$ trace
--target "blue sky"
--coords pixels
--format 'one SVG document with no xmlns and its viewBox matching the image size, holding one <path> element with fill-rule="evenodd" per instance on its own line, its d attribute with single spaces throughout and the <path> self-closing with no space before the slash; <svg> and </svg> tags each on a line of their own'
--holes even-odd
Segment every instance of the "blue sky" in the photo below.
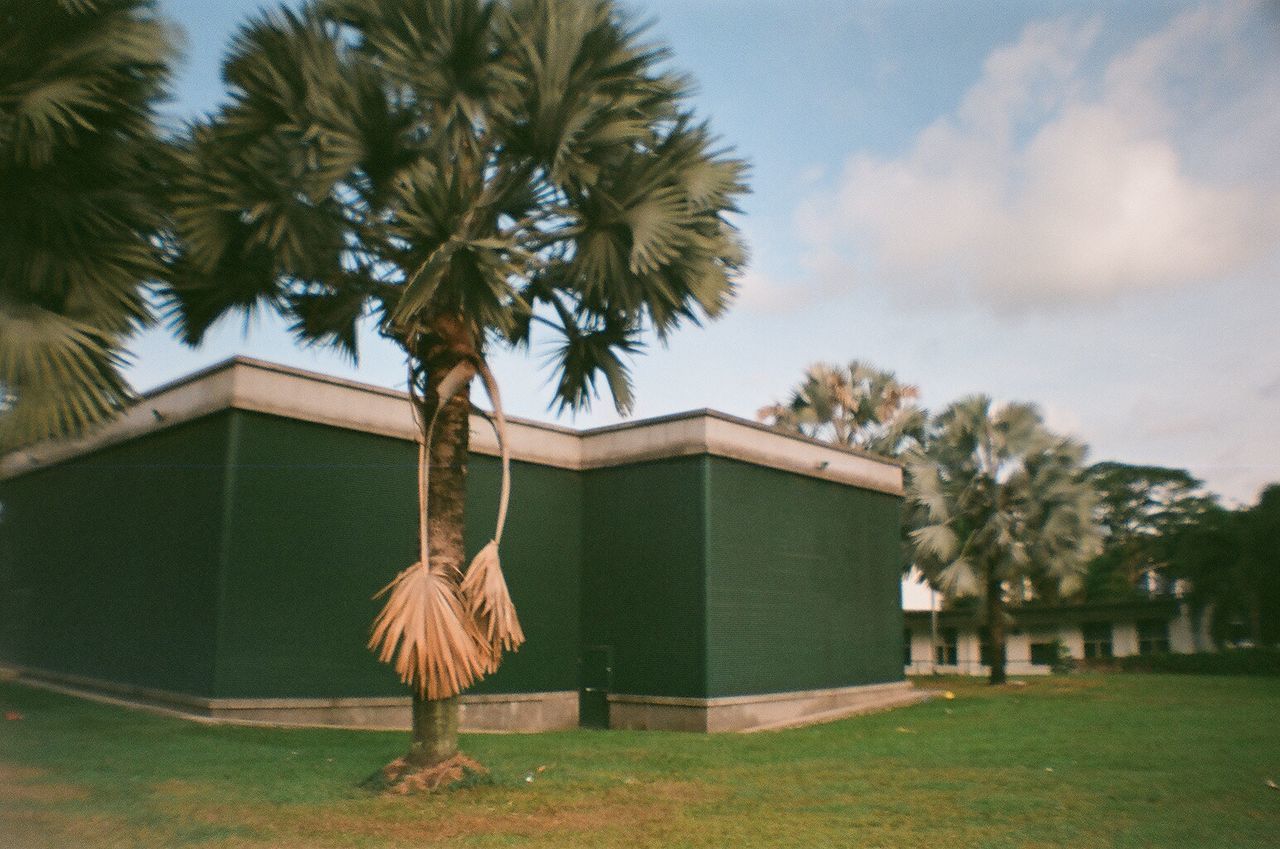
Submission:
<svg viewBox="0 0 1280 849">
<path fill-rule="evenodd" d="M 1188 467 L 1230 500 L 1251 502 L 1261 484 L 1280 479 L 1280 109 L 1280 11 L 1264 3 L 868 3 L 743 0 L 631 3 L 699 83 L 694 106 L 752 165 L 752 189 L 740 221 L 754 256 L 735 307 L 720 322 L 679 333 L 666 348 L 654 346 L 634 362 L 639 417 L 707 406 L 746 416 L 782 396 L 812 360 L 868 359 L 917 384 L 931 408 L 973 391 L 1041 404 L 1051 424 L 1090 443 L 1094 458 Z M 131 378 L 143 389 L 239 352 L 388 386 L 403 385 L 401 356 L 370 337 L 358 368 L 324 352 L 297 349 L 275 320 L 226 321 L 200 350 L 186 350 L 157 329 L 136 340 Z M 221 95 L 218 62 L 233 27 L 261 4 L 252 0 L 161 0 L 161 8 L 186 31 L 186 55 L 168 111 L 175 121 L 214 107 Z M 536 356 L 497 355 L 495 368 L 513 413 L 547 420 L 550 392 Z M 568 422 L 583 426 L 617 421 L 609 400 Z"/>
</svg>

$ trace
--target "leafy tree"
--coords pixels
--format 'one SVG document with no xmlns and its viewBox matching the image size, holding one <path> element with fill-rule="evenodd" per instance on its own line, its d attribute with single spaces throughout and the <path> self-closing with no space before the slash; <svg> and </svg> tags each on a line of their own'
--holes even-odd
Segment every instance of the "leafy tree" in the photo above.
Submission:
<svg viewBox="0 0 1280 849">
<path fill-rule="evenodd" d="M 1005 681 L 1006 593 L 1029 578 L 1051 578 L 1067 590 L 1080 581 L 1086 563 L 1098 550 L 1099 536 L 1093 515 L 1098 498 L 1082 467 L 1085 447 L 1048 431 L 1034 406 L 1018 403 L 995 405 L 990 398 L 981 395 L 964 398 L 948 406 L 932 423 L 926 449 L 909 453 L 906 495 L 910 554 L 927 579 L 949 597 L 976 596 L 981 599 L 992 645 L 991 684 Z"/>
<path fill-rule="evenodd" d="M 231 98 L 216 115 L 194 126 L 182 155 L 187 175 L 177 186 L 176 241 L 172 264 L 172 315 L 185 340 L 197 344 L 210 325 L 228 311 L 270 308 L 286 315 L 301 342 L 333 346 L 357 357 L 357 328 L 365 321 L 404 350 L 410 390 L 422 429 L 420 559 L 395 580 L 372 642 L 414 689 L 414 740 L 408 760 L 422 766 L 456 754 L 457 693 L 497 665 L 522 638 L 497 562 L 497 533 L 463 577 L 463 517 L 470 381 L 478 373 L 500 410 L 487 359 L 497 348 L 547 344 L 559 409 L 585 407 L 603 381 L 622 412 L 633 402 L 626 361 L 647 329 L 663 339 L 682 324 L 723 312 L 744 251 L 727 218 L 743 189 L 744 163 L 728 155 L 686 106 L 687 81 L 664 70 L 669 51 L 645 41 L 643 31 L 610 0 L 329 0 L 256 17 L 237 35 L 223 69 Z"/>
<path fill-rule="evenodd" d="M 1244 516 L 1244 537 L 1242 549 L 1243 569 L 1249 588 L 1246 594 L 1248 619 L 1251 638 L 1258 645 L 1280 645 L 1280 484 L 1272 484 L 1264 489 L 1257 504 L 1247 510 Z"/>
<path fill-rule="evenodd" d="M 0 258 L 0 448 L 79 433 L 117 414 L 132 397 L 122 373 L 125 340 L 151 318 L 142 286 L 159 275 L 160 257 L 155 236 L 163 224 L 160 177 L 164 172 L 154 113 L 168 77 L 173 41 L 147 0 L 0 0 Z"/>
<path fill-rule="evenodd" d="M 1115 462 L 1100 462 L 1088 468 L 1089 477 L 1099 492 L 1098 518 L 1104 533 L 1104 551 L 1090 563 L 1085 583 L 1085 595 L 1092 599 L 1129 595 L 1149 587 L 1141 587 L 1144 581 L 1167 582 L 1163 549 L 1168 535 L 1195 522 L 1214 506 L 1213 498 L 1203 488 L 1203 483 L 1185 470 L 1153 466 L 1132 465 Z"/>
<path fill-rule="evenodd" d="M 914 403 L 920 392 L 916 386 L 899 382 L 892 372 L 879 369 L 868 363 L 855 360 L 845 367 L 827 363 L 815 363 L 809 367 L 802 382 L 793 390 L 787 403 L 765 406 L 756 413 L 759 419 L 775 427 L 847 447 L 853 447 L 888 456 L 897 456 L 921 440 L 927 415 Z"/>
<path fill-rule="evenodd" d="M 1264 491 L 1258 503 L 1251 508 L 1232 511 L 1215 504 L 1192 521 L 1170 531 L 1163 538 L 1163 549 L 1171 573 L 1189 583 L 1188 599 L 1196 611 L 1211 609 L 1214 638 L 1219 643 L 1245 638 L 1257 645 L 1280 643 L 1280 485 L 1272 485 Z"/>
<path fill-rule="evenodd" d="M 1239 615 L 1242 577 L 1242 526 L 1240 514 L 1215 504 L 1194 522 L 1172 530 L 1161 538 L 1162 553 L 1167 561 L 1170 573 L 1185 582 L 1189 588 L 1186 598 L 1195 612 L 1211 610 L 1214 640 L 1220 643 L 1227 640 L 1230 622 Z"/>
</svg>

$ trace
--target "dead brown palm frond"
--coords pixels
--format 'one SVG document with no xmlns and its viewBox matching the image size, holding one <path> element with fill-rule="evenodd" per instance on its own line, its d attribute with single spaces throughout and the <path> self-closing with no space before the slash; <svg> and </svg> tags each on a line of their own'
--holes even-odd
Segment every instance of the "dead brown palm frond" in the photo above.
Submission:
<svg viewBox="0 0 1280 849">
<path fill-rule="evenodd" d="M 497 670 L 503 651 L 515 651 L 524 643 L 525 638 L 501 568 L 499 551 L 510 495 L 510 459 L 505 418 L 496 381 L 483 362 L 478 369 L 493 407 L 492 421 L 499 443 L 502 465 L 502 483 L 494 538 L 480 550 L 468 568 L 461 586 L 464 602 L 488 649 L 485 660 L 486 674 Z"/>
<path fill-rule="evenodd" d="M 378 653 L 379 661 L 392 663 L 401 679 L 431 700 L 451 697 L 478 680 L 492 664 L 487 640 L 483 639 L 472 615 L 466 610 L 458 593 L 457 582 L 442 569 L 430 567 L 428 530 L 429 448 L 440 409 L 468 383 L 475 370 L 470 364 L 461 363 L 449 371 L 438 386 L 434 412 L 429 421 L 418 420 L 423 437 L 419 445 L 418 470 L 419 522 L 419 561 L 403 571 L 373 598 L 387 597 L 387 601 L 375 620 L 368 647 Z M 410 389 L 416 418 L 421 408 L 411 376 Z"/>
<path fill-rule="evenodd" d="M 486 652 L 481 651 L 474 628 L 451 582 L 419 561 L 403 571 L 374 598 L 387 594 L 387 602 L 375 620 L 369 646 L 383 662 L 392 662 L 401 680 L 432 700 L 454 696 L 483 676 L 487 664 Z"/>
<path fill-rule="evenodd" d="M 501 568 L 497 541 L 489 541 L 474 558 L 465 576 L 462 587 L 462 594 L 469 614 L 473 619 L 488 650 L 485 654 L 485 674 L 493 673 L 499 667 L 503 651 L 515 651 L 526 641 Z"/>
</svg>

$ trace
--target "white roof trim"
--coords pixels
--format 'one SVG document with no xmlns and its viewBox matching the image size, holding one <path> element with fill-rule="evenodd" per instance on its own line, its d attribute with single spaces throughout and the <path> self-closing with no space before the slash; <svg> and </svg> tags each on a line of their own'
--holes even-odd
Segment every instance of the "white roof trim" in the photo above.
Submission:
<svg viewBox="0 0 1280 849">
<path fill-rule="evenodd" d="M 408 440 L 416 439 L 416 427 L 404 393 L 250 359 L 238 357 L 147 393 L 120 418 L 79 440 L 41 443 L 0 458 L 0 479 L 8 478 L 225 409 L 241 409 Z M 703 410 L 583 431 L 516 418 L 510 420 L 513 459 L 578 471 L 672 457 L 709 454 L 898 495 L 902 494 L 902 470 L 898 463 L 781 432 L 718 412 Z M 496 436 L 484 416 L 471 416 L 471 451 L 497 456 Z"/>
</svg>

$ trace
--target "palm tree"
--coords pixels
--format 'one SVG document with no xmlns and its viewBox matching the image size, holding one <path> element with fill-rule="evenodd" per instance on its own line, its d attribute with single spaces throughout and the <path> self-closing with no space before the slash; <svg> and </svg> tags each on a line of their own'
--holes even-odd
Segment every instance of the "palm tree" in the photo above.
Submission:
<svg viewBox="0 0 1280 849">
<path fill-rule="evenodd" d="M 366 321 L 405 351 L 410 392 L 420 423 L 420 558 L 394 581 L 370 643 L 414 691 L 414 740 L 409 760 L 421 766 L 444 761 L 457 752 L 457 695 L 523 640 L 497 561 L 498 532 L 463 576 L 463 516 L 470 382 L 477 374 L 501 411 L 487 357 L 497 348 L 548 344 L 558 409 L 586 407 L 603 380 L 621 412 L 633 403 L 626 361 L 646 330 L 663 339 L 683 323 L 716 316 L 726 307 L 744 251 L 726 217 L 743 191 L 744 163 L 727 155 L 684 105 L 688 82 L 663 70 L 668 56 L 610 0 L 323 0 L 257 17 L 239 32 L 223 68 L 231 99 L 217 114 L 193 127 L 182 155 L 172 265 L 172 315 L 185 340 L 196 345 L 212 322 L 230 310 L 276 309 L 288 317 L 299 340 L 357 354 L 357 328 Z"/>
<path fill-rule="evenodd" d="M 1041 582 L 1052 578 L 1066 592 L 1080 582 L 1088 562 L 1101 549 L 1100 532 L 1095 522 L 1097 495 L 1082 466 L 1085 447 L 1048 431 L 1034 405 L 1015 403 L 996 406 L 989 397 L 978 395 L 961 399 L 944 410 L 931 425 L 927 451 L 915 450 L 908 455 L 906 497 L 910 555 L 931 583 L 950 597 L 971 595 L 982 597 L 992 652 L 990 683 L 1005 682 L 1006 593 L 1029 579 Z"/>
<path fill-rule="evenodd" d="M 154 110 L 164 91 L 172 51 L 170 34 L 157 18 L 151 0 L 0 0 L 0 243 L 0 449 L 52 437 L 72 436 L 117 414 L 132 397 L 122 373 L 125 340 L 150 319 L 143 286 L 158 276 L 161 261 L 154 237 L 163 223 L 158 177 L 163 171 Z"/>
<path fill-rule="evenodd" d="M 854 360 L 846 367 L 825 363 L 815 363 L 807 369 L 804 380 L 794 389 L 788 403 L 765 406 L 756 413 L 758 419 L 777 428 L 887 456 L 897 456 L 913 445 L 918 444 L 925 426 L 926 415 L 914 402 L 920 393 L 916 386 L 899 382 L 893 372 L 882 370 L 868 363 Z"/>
</svg>

